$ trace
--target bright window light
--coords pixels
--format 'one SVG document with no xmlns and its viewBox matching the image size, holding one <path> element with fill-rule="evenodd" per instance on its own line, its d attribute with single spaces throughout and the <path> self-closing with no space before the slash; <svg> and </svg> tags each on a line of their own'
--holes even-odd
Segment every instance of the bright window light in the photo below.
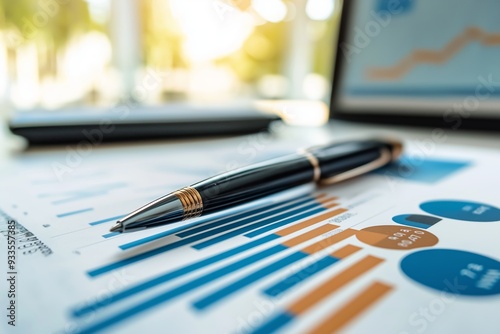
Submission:
<svg viewBox="0 0 500 334">
<path fill-rule="evenodd" d="M 331 16 L 335 9 L 335 0 L 308 0 L 306 7 L 306 14 L 310 19 L 319 21 L 326 20 Z"/>
<path fill-rule="evenodd" d="M 264 19 L 269 22 L 276 23 L 282 21 L 286 18 L 287 14 L 287 6 L 283 1 L 279 0 L 253 0 L 253 7 L 258 14 Z"/>
</svg>

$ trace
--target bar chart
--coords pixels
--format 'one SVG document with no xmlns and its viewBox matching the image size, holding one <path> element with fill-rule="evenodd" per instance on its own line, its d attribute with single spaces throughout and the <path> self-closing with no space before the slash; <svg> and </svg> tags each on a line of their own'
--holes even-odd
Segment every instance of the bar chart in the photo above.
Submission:
<svg viewBox="0 0 500 334">
<path fill-rule="evenodd" d="M 262 204 L 218 217 L 200 221 L 191 227 L 176 232 L 171 230 L 155 233 L 123 242 L 113 233 L 102 234 L 102 239 L 111 241 L 124 254 L 116 260 L 87 270 L 86 275 L 92 280 L 107 276 L 121 269 L 131 268 L 158 257 L 164 257 L 173 252 L 189 249 L 199 253 L 197 260 L 147 278 L 101 298 L 74 307 L 68 312 L 75 321 L 97 315 L 96 320 L 89 323 L 85 322 L 78 329 L 77 333 L 95 333 L 114 328 L 168 304 L 184 302 L 193 294 L 199 295 L 189 302 L 193 312 L 210 312 L 232 298 L 271 278 L 275 278 L 271 283 L 259 288 L 260 294 L 271 300 L 302 289 L 303 284 L 319 275 L 329 272 L 334 273 L 328 280 L 291 303 L 282 311 L 272 316 L 260 327 L 255 329 L 255 333 L 267 333 L 276 331 L 307 315 L 310 310 L 351 282 L 363 277 L 385 262 L 383 258 L 369 254 L 365 248 L 351 242 L 357 240 L 371 247 L 402 249 L 411 249 L 404 237 L 411 238 L 417 248 L 437 242 L 430 232 L 423 232 L 416 228 L 389 226 L 359 229 L 342 227 L 332 221 L 342 222 L 339 216 L 351 217 L 349 201 L 329 193 L 303 194 Z M 319 332 L 342 328 L 395 289 L 391 284 L 376 280 L 359 292 L 310 332 Z M 120 214 L 86 223 L 91 228 L 105 226 L 124 215 Z M 334 269 L 360 252 L 364 254 L 339 272 Z M 61 218 L 82 215 L 93 210 L 81 209 L 63 213 Z M 168 235 L 171 241 L 154 248 L 148 246 L 162 240 Z M 223 248 L 234 239 L 241 240 L 236 247 Z M 221 248 L 225 250 L 204 257 L 204 252 Z M 72 192 L 70 196 L 85 196 L 84 192 Z M 300 270 L 289 272 L 293 266 L 300 266 Z M 276 273 L 287 273 L 287 275 L 276 278 Z M 249 274 L 246 269 L 258 265 Z M 205 288 L 208 292 L 198 293 Z"/>
<path fill-rule="evenodd" d="M 371 256 L 367 256 L 341 273 L 333 277 L 325 283 L 290 305 L 284 312 L 277 315 L 262 326 L 254 331 L 254 333 L 269 333 L 274 332 L 299 317 L 323 299 L 327 298 L 337 290 L 376 266 L 384 261 L 379 258 Z M 318 333 L 324 333 L 327 328 L 330 331 L 336 330 L 353 318 L 356 313 L 360 313 L 372 303 L 390 291 L 391 287 L 382 283 L 376 285 L 372 285 L 363 293 L 348 304 L 337 314 L 332 315 L 331 319 L 320 325 L 311 332 Z M 344 317 L 342 313 L 349 314 L 351 319 Z M 363 294 L 370 296 L 370 298 L 366 298 Z"/>
<path fill-rule="evenodd" d="M 175 270 L 168 272 L 130 288 L 110 297 L 103 304 L 102 300 L 98 305 L 89 305 L 83 309 L 74 310 L 73 314 L 76 316 L 81 316 L 89 312 L 120 300 L 129 296 L 133 293 L 140 292 L 157 285 L 185 275 L 218 262 L 242 253 L 262 245 L 268 244 L 281 238 L 310 227 L 345 212 L 341 207 L 337 209 L 333 209 L 305 220 L 295 225 L 280 230 L 276 232 L 256 239 L 229 250 L 225 251 Z M 194 287 L 200 286 L 234 271 L 242 268 L 255 262 L 284 251 L 296 245 L 298 245 L 310 239 L 321 235 L 338 227 L 334 225 L 324 225 L 291 239 L 284 243 L 275 245 L 235 262 L 228 266 L 204 276 L 195 282 L 191 282 L 185 286 L 182 286 L 174 292 L 170 292 L 173 299 L 179 293 L 185 292 Z M 114 264 L 96 269 L 88 273 L 91 276 L 98 276 L 115 269 L 119 266 L 129 265 L 135 261 L 139 261 L 146 256 L 151 256 L 151 252 L 146 255 L 140 255 L 128 261 L 126 260 L 118 265 Z M 297 261 L 301 255 L 295 255 Z"/>
<path fill-rule="evenodd" d="M 136 333 L 142 330 L 198 333 L 204 330 L 221 333 L 308 333 L 343 332 L 356 334 L 380 329 L 378 319 L 385 318 L 391 332 L 411 332 L 412 328 L 407 321 L 414 311 L 446 293 L 453 292 L 445 282 L 453 282 L 458 274 L 458 284 L 468 289 L 454 291 L 453 311 L 463 305 L 459 319 L 467 319 L 471 302 L 490 320 L 499 294 L 499 260 L 493 245 L 499 220 L 499 203 L 467 183 L 467 199 L 454 199 L 461 189 L 435 190 L 455 178 L 467 174 L 474 164 L 432 156 L 418 164 L 410 158 L 404 161 L 415 169 L 412 173 L 401 173 L 401 165 L 392 166 L 353 181 L 333 187 L 296 189 L 218 214 L 204 216 L 180 228 L 163 227 L 126 234 L 109 233 L 109 227 L 135 207 L 221 168 L 207 164 L 183 170 L 153 159 L 131 162 L 128 168 L 141 171 L 136 179 L 126 179 L 125 174 L 100 171 L 93 166 L 79 170 L 66 181 L 50 180 L 39 175 L 33 176 L 36 191 L 25 195 L 34 197 L 32 207 L 26 207 L 18 200 L 9 216 L 19 218 L 51 251 L 43 261 L 56 263 L 44 285 L 53 302 L 55 318 L 42 323 L 46 332 L 99 333 Z M 33 307 L 24 301 L 26 314 L 35 314 L 40 305 L 37 300 Z M 482 241 L 475 251 L 463 248 L 480 236 Z M 61 281 L 75 279 L 77 286 L 64 287 Z M 37 286 L 42 272 L 31 280 Z M 95 175 L 96 179 L 86 179 L 85 175 Z M 413 319 L 423 320 L 418 313 Z M 424 171 L 435 170 L 432 175 Z M 53 276 L 61 280 L 52 282 Z"/>
<path fill-rule="evenodd" d="M 429 232 L 395 226 L 383 226 L 361 229 L 345 228 L 328 222 L 349 211 L 340 205 L 341 199 L 330 195 L 320 194 L 312 197 L 292 199 L 290 203 L 279 203 L 245 211 L 226 218 L 206 223 L 178 233 L 179 240 L 174 242 L 89 271 L 87 275 L 93 279 L 179 247 L 190 247 L 198 251 L 237 236 L 250 240 L 238 246 L 163 273 L 126 288 L 96 302 L 71 309 L 72 318 L 78 319 L 102 311 L 107 315 L 92 323 L 82 327 L 79 333 L 95 333 L 118 325 L 166 304 L 175 302 L 207 286 L 217 284 L 218 288 L 211 288 L 208 293 L 202 294 L 189 303 L 195 312 L 207 312 L 258 283 L 296 264 L 307 263 L 301 269 L 281 278 L 261 289 L 261 294 L 272 300 L 300 287 L 306 281 L 363 251 L 363 248 L 347 241 L 358 240 L 370 246 L 393 249 L 409 249 L 433 245 L 437 239 Z M 295 301 L 260 327 L 255 329 L 255 333 L 270 333 L 288 325 L 308 312 L 311 308 L 384 263 L 385 259 L 366 253 L 340 272 L 333 275 L 325 282 Z M 395 288 L 390 284 L 378 280 L 368 286 L 323 323 L 312 332 L 320 332 L 326 328 L 334 330 L 347 324 Z M 105 310 L 135 299 L 151 289 L 158 289 L 154 296 L 129 304 L 110 315 Z M 245 268 L 261 263 L 259 267 L 246 274 Z M 413 237 L 414 245 L 409 247 L 404 237 Z M 225 227 L 235 224 L 231 233 Z M 231 222 L 242 218 L 239 225 Z M 223 267 L 217 264 L 228 260 Z M 197 272 L 202 274 L 190 279 Z M 323 254 L 332 247 L 336 248 Z"/>
</svg>

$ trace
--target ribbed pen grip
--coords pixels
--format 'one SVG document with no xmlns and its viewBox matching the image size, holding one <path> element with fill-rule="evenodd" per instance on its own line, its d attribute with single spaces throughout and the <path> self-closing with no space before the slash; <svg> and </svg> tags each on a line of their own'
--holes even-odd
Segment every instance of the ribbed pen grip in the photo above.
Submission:
<svg viewBox="0 0 500 334">
<path fill-rule="evenodd" d="M 185 187 L 181 189 L 174 192 L 174 195 L 181 201 L 184 211 L 184 215 L 183 220 L 185 220 L 198 217 L 202 214 L 203 210 L 203 201 L 201 196 L 199 192 L 195 189 L 191 187 Z"/>
</svg>

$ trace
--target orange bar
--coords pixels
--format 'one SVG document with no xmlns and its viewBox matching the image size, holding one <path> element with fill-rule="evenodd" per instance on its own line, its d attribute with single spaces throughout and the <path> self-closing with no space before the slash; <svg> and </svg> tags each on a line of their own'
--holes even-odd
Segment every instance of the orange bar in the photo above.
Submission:
<svg viewBox="0 0 500 334">
<path fill-rule="evenodd" d="M 376 302 L 393 289 L 392 287 L 380 282 L 374 282 L 339 310 L 329 316 L 326 320 L 316 327 L 310 332 L 311 334 L 332 333 L 336 332 L 346 325 L 355 318 L 365 311 Z"/>
<path fill-rule="evenodd" d="M 331 203 L 334 202 L 334 199 L 330 198 L 324 198 L 322 199 L 316 200 L 324 207 L 328 206 L 326 205 L 332 205 L 337 206 L 340 204 L 336 203 Z"/>
<path fill-rule="evenodd" d="M 318 200 L 322 199 L 329 200 L 329 201 L 338 200 L 338 197 L 336 196 L 329 196 L 325 199 L 325 197 L 328 195 L 324 193 L 320 193 L 322 194 L 319 194 L 315 196 L 314 197 Z"/>
<path fill-rule="evenodd" d="M 331 278 L 303 297 L 291 305 L 288 309 L 289 312 L 296 316 L 306 312 L 309 309 L 349 283 L 378 265 L 385 260 L 369 255 L 364 258 L 337 275 Z"/>
<path fill-rule="evenodd" d="M 306 241 L 335 229 L 339 227 L 338 226 L 327 224 L 318 227 L 310 231 L 291 239 L 284 242 L 281 244 L 288 247 L 292 247 L 300 244 Z"/>
<path fill-rule="evenodd" d="M 295 232 L 323 221 L 333 217 L 348 210 L 341 208 L 336 210 L 324 213 L 318 216 L 314 217 L 302 222 L 275 232 L 276 235 L 283 236 L 289 235 Z M 339 226 L 335 226 L 336 229 Z M 330 225 L 333 226 L 335 225 Z"/>
<path fill-rule="evenodd" d="M 328 204 L 334 201 L 338 200 L 338 197 L 332 196 L 326 197 L 326 194 L 319 194 L 321 195 L 316 196 L 317 201 L 324 207 L 326 208 L 330 208 L 336 206 L 338 206 L 338 203 Z"/>
<path fill-rule="evenodd" d="M 353 235 L 354 235 L 359 231 L 351 229 L 348 229 L 334 235 L 328 237 L 323 240 L 317 242 L 301 250 L 301 251 L 310 255 L 315 253 L 332 245 L 348 238 Z"/>
<path fill-rule="evenodd" d="M 338 205 L 340 204 L 336 203 L 332 203 L 328 204 L 328 203 L 324 205 L 323 206 L 327 209 L 332 209 Z M 345 212 L 348 210 L 346 209 L 342 209 L 343 211 L 341 212 Z"/>
<path fill-rule="evenodd" d="M 324 207 L 326 209 L 332 209 L 340 204 L 338 203 L 333 202 L 335 203 L 333 203 L 326 200 L 322 200 L 324 201 L 319 201 L 322 207 Z"/>
<path fill-rule="evenodd" d="M 347 245 L 331 253 L 330 255 L 338 259 L 343 259 L 362 249 L 362 248 L 352 245 Z"/>
<path fill-rule="evenodd" d="M 322 197 L 317 196 L 316 198 L 319 203 L 324 205 L 325 204 L 331 202 L 336 201 L 339 199 L 336 197 L 330 197 L 320 196 Z"/>
</svg>

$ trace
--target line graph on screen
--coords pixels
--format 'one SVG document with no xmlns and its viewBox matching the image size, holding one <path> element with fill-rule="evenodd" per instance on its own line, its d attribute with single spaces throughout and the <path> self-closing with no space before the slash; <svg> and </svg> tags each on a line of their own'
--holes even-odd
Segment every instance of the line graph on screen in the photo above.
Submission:
<svg viewBox="0 0 500 334">
<path fill-rule="evenodd" d="M 453 38 L 440 50 L 422 49 L 415 49 L 394 65 L 386 67 L 371 67 L 366 70 L 365 74 L 368 79 L 372 81 L 394 81 L 400 79 L 409 73 L 417 66 L 427 64 L 439 66 L 448 62 L 452 59 L 470 44 L 476 42 L 485 47 L 500 47 L 500 32 L 490 33 L 478 27 L 472 26 L 466 28 L 458 35 Z"/>
</svg>

